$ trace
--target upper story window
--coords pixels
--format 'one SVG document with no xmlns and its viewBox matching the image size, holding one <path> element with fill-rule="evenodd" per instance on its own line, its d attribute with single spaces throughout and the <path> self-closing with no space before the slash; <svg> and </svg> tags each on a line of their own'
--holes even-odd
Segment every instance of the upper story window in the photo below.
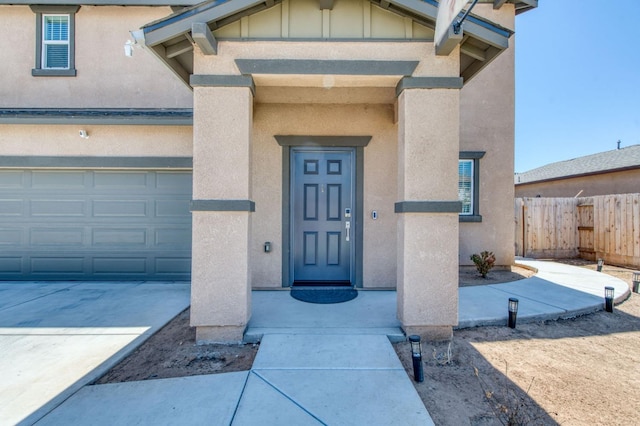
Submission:
<svg viewBox="0 0 640 426">
<path fill-rule="evenodd" d="M 458 192 L 459 199 L 462 204 L 462 209 L 459 217 L 461 222 L 482 222 L 482 217 L 479 212 L 479 166 L 480 160 L 484 155 L 485 151 L 463 151 L 459 153 L 459 169 Z"/>
<path fill-rule="evenodd" d="M 31 9 L 36 15 L 36 62 L 35 67 L 32 71 L 33 76 L 76 76 L 75 61 L 75 15 L 80 6 L 31 5 Z"/>
</svg>

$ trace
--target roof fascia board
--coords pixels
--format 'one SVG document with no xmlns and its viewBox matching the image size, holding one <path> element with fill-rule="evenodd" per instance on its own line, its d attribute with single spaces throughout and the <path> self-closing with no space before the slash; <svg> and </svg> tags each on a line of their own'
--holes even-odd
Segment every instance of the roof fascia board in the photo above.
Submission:
<svg viewBox="0 0 640 426">
<path fill-rule="evenodd" d="M 303 60 L 259 59 L 235 59 L 236 64 L 242 74 L 277 74 L 284 75 L 289 74 L 320 75 L 324 74 L 333 75 L 364 75 L 401 76 L 412 75 L 419 63 L 418 61 L 387 61 L 365 60 Z"/>
<path fill-rule="evenodd" d="M 126 169 L 130 168 L 139 169 L 174 169 L 191 170 L 193 167 L 193 161 L 192 157 L 86 157 L 64 156 L 0 156 L 0 167 L 5 168 L 62 168 L 85 169 L 103 168 L 114 169 Z"/>
<path fill-rule="evenodd" d="M 143 29 L 145 36 L 145 43 L 152 46 L 161 43 L 178 35 L 190 32 L 194 23 L 215 21 L 261 4 L 265 3 L 265 0 L 228 0 L 221 3 L 216 2 L 208 4 L 200 8 L 193 8 L 145 27 Z"/>
<path fill-rule="evenodd" d="M 576 178 L 586 177 L 607 174 L 627 171 L 640 169 L 640 165 L 634 165 L 625 167 L 615 168 L 598 171 L 582 173 L 575 174 L 563 176 L 554 177 L 542 179 L 523 182 L 514 182 L 514 186 L 520 186 L 543 183 L 558 181 L 568 180 Z"/>
<path fill-rule="evenodd" d="M 93 110 L 78 110 L 68 111 L 54 109 L 50 110 L 17 110 L 4 114 L 0 114 L 0 124 L 21 125 L 135 125 L 158 126 L 193 126 L 193 114 L 191 109 L 178 110 L 174 115 L 170 111 L 163 115 L 161 111 L 133 110 L 122 111 L 118 110 L 106 110 L 97 112 Z M 127 115 L 127 111 L 132 113 Z"/>
</svg>

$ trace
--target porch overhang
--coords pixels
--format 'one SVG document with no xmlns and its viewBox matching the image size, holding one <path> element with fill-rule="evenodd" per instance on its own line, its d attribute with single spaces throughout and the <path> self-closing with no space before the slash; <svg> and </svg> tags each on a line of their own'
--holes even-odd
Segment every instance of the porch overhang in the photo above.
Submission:
<svg viewBox="0 0 640 426">
<path fill-rule="evenodd" d="M 193 72 L 193 49 L 197 43 L 206 54 L 215 54 L 214 47 L 217 41 L 212 34 L 215 30 L 238 21 L 245 17 L 271 8 L 281 3 L 283 0 L 210 0 L 194 6 L 182 9 L 167 17 L 143 26 L 136 41 L 145 46 L 177 76 L 187 85 Z M 513 31 L 474 14 L 470 14 L 463 25 L 463 36 L 460 40 L 460 68 L 459 75 L 465 83 L 479 72 L 509 46 L 509 39 Z M 429 29 L 435 29 L 438 5 L 438 0 L 370 0 L 373 5 L 408 19 Z M 514 5 L 517 13 L 537 6 L 537 0 L 510 0 Z M 347 41 L 384 41 L 374 38 L 352 39 Z M 495 9 L 503 6 L 503 1 L 491 0 Z M 206 35 L 203 49 L 203 30 Z M 275 40 L 291 40 L 285 38 Z M 193 34 L 196 27 L 197 33 Z M 244 38 L 237 40 L 248 40 Z"/>
</svg>

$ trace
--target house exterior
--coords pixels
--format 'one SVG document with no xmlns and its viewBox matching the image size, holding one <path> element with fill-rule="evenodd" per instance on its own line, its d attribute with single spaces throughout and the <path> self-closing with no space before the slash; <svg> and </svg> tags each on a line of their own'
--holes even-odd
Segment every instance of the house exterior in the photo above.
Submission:
<svg viewBox="0 0 640 426">
<path fill-rule="evenodd" d="M 640 191 L 640 144 L 549 164 L 523 173 L 516 173 L 514 180 L 516 197 L 588 197 L 602 195 L 636 193 Z"/>
<path fill-rule="evenodd" d="M 192 280 L 192 320 L 199 341 L 239 341 L 250 318 L 252 289 L 286 289 L 296 283 L 340 283 L 363 289 L 397 289 L 398 314 L 405 331 L 431 337 L 449 336 L 458 318 L 458 266 L 470 264 L 470 254 L 484 250 L 495 251 L 500 266 L 513 263 L 514 48 L 515 15 L 538 5 L 536 1 L 479 1 L 465 22 L 462 35 L 437 55 L 433 39 L 438 3 L 433 0 L 267 0 L 217 0 L 194 5 L 189 1 L 101 0 L 90 5 L 52 0 L 39 5 L 16 1 L 0 2 L 5 58 L 0 85 L 0 280 Z"/>
</svg>

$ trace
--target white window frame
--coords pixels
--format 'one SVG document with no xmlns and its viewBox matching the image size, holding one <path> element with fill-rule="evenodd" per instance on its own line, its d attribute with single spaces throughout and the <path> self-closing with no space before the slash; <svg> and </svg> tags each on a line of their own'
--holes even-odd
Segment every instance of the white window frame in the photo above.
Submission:
<svg viewBox="0 0 640 426">
<path fill-rule="evenodd" d="M 81 6 L 36 5 L 29 6 L 36 16 L 36 43 L 35 66 L 32 70 L 32 76 L 76 76 L 75 61 L 75 15 Z M 68 39 L 65 41 L 45 40 L 45 16 L 68 16 Z M 47 67 L 45 50 L 47 45 L 59 45 L 65 43 L 68 47 L 68 62 L 67 67 L 63 68 Z"/>
<path fill-rule="evenodd" d="M 482 222 L 482 216 L 480 215 L 479 194 L 480 184 L 479 186 L 480 176 L 480 159 L 484 157 L 485 153 L 484 151 L 461 151 L 459 154 L 459 179 L 458 188 L 460 188 L 460 162 L 471 162 L 471 186 L 470 190 L 471 194 L 470 211 L 464 213 L 460 212 L 459 216 L 460 222 Z"/>
<path fill-rule="evenodd" d="M 70 55 L 70 33 L 69 28 L 71 19 L 70 14 L 42 14 L 42 38 L 41 61 L 42 69 L 69 69 Z M 67 36 L 66 40 L 47 40 L 46 36 L 47 30 L 46 26 L 48 17 L 67 17 Z M 61 45 L 66 46 L 67 52 L 67 57 L 66 66 L 62 67 L 58 67 L 50 66 L 47 60 L 47 46 L 59 46 Z"/>
<path fill-rule="evenodd" d="M 475 177 L 474 168 L 474 160 L 470 159 L 459 159 L 459 175 L 458 184 L 459 200 L 462 204 L 462 211 L 459 213 L 462 215 L 473 215 L 475 202 L 474 197 L 474 175 Z M 461 164 L 468 164 L 469 166 L 468 170 L 470 171 L 469 175 L 462 175 L 460 172 L 461 168 L 460 167 Z M 463 192 L 462 188 L 463 182 L 463 177 L 465 184 L 468 178 L 469 190 Z M 465 205 L 468 205 L 469 207 L 468 211 L 465 211 Z"/>
</svg>

